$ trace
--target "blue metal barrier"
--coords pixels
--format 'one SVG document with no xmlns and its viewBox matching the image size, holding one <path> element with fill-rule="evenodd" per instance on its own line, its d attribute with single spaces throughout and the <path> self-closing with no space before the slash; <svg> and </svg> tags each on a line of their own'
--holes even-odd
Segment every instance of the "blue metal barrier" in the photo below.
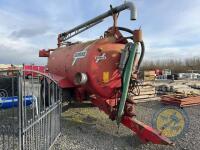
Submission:
<svg viewBox="0 0 200 150">
<path fill-rule="evenodd" d="M 7 108 L 18 107 L 18 96 L 14 96 L 12 97 L 0 97 L 0 108 L 7 109 Z M 24 101 L 23 101 L 24 103 L 24 107 L 25 105 L 27 106 L 31 105 L 36 98 L 37 97 L 35 97 L 31 95 L 27 95 L 29 96 L 24 96 Z"/>
</svg>

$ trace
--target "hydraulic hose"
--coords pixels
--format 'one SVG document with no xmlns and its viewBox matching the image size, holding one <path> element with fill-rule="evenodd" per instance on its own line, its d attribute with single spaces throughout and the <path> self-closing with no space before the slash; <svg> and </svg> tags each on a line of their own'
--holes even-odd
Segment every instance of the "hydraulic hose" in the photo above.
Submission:
<svg viewBox="0 0 200 150">
<path fill-rule="evenodd" d="M 117 29 L 123 31 L 127 32 L 131 34 L 133 34 L 133 31 L 130 29 L 123 27 L 116 27 Z"/>
</svg>

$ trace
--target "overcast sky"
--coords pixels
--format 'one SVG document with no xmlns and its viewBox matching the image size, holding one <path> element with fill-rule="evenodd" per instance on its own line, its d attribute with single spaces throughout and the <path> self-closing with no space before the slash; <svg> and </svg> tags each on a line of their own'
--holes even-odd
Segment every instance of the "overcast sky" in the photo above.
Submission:
<svg viewBox="0 0 200 150">
<path fill-rule="evenodd" d="M 45 58 L 39 58 L 38 53 L 39 49 L 55 48 L 57 43 L 57 34 L 63 32 L 92 18 L 108 10 L 111 3 L 113 7 L 123 3 L 123 0 L 0 0 L 0 63 L 11 63 L 15 64 L 28 63 L 42 64 L 45 63 Z M 132 29 L 141 27 L 143 29 L 144 39 L 146 46 L 146 51 L 145 59 L 179 58 L 180 59 L 191 57 L 200 56 L 200 0 L 134 0 L 135 3 L 138 9 L 138 19 L 135 21 L 129 21 L 130 16 L 128 11 L 121 12 L 119 19 L 119 26 L 124 26 Z M 95 27 L 74 38 L 74 40 L 87 40 L 97 38 L 110 26 L 112 25 L 112 20 L 111 18 Z"/>
</svg>

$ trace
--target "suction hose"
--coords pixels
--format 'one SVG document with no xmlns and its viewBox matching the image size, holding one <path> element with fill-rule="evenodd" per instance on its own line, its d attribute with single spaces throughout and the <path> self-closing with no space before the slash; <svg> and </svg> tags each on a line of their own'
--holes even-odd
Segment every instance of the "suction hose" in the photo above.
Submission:
<svg viewBox="0 0 200 150">
<path fill-rule="evenodd" d="M 144 57 L 145 50 L 145 46 L 143 41 L 140 42 L 141 48 L 141 53 L 138 63 L 136 70 L 137 71 L 138 71 L 140 67 Z"/>
</svg>

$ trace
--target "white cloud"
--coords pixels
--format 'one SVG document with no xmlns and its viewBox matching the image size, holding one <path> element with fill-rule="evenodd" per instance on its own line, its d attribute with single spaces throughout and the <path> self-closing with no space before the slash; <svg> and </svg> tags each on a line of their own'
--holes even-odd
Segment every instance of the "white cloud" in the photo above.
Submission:
<svg viewBox="0 0 200 150">
<path fill-rule="evenodd" d="M 35 47 L 35 46 L 27 42 L 25 41 L 27 40 L 21 39 L 15 39 L 15 40 L 5 37 L 0 37 L 0 46 L 5 47 L 9 47 L 7 48 L 12 49 L 20 52 L 24 52 L 30 49 L 31 47 L 31 49 Z"/>
<path fill-rule="evenodd" d="M 51 0 L 47 2 L 39 0 L 34 0 L 36 1 L 25 2 L 21 5 L 15 5 L 19 2 L 10 1 L 3 8 L 0 4 L 0 52 L 5 55 L 0 55 L 0 63 L 4 63 L 4 57 L 20 62 L 16 56 L 20 56 L 21 61 L 33 61 L 41 63 L 43 62 L 42 58 L 38 58 L 38 50 L 44 48 L 55 48 L 57 43 L 57 34 L 63 32 L 92 18 L 100 14 L 109 9 L 109 4 L 116 6 L 123 3 L 124 1 L 109 0 L 107 1 L 75 0 L 71 1 L 61 0 L 58 2 Z M 144 40 L 146 44 L 147 53 L 146 53 L 145 58 L 153 58 L 153 59 L 169 57 L 178 57 L 182 58 L 184 57 L 200 55 L 200 46 L 197 41 L 200 40 L 200 0 L 195 0 L 191 1 L 185 0 L 179 0 L 175 1 L 171 0 L 166 1 L 162 0 L 155 3 L 151 1 L 139 0 L 135 0 L 138 11 L 138 20 L 134 22 L 129 21 L 129 12 L 127 11 L 120 14 L 119 23 L 120 26 L 130 27 L 132 29 L 141 25 L 144 33 Z M 103 23 L 94 28 L 74 37 L 71 41 L 85 41 L 98 38 L 110 26 L 112 26 L 112 17 Z M 10 53 L 9 55 L 6 51 Z"/>
</svg>

